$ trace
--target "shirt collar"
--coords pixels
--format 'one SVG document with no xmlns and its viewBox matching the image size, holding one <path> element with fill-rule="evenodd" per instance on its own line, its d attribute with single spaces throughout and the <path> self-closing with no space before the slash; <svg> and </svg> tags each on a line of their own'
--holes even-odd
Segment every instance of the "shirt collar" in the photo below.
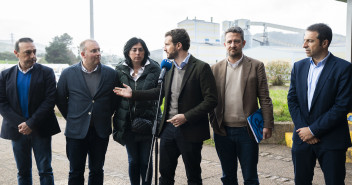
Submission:
<svg viewBox="0 0 352 185">
<path fill-rule="evenodd" d="M 90 74 L 98 70 L 99 64 L 98 64 L 94 70 L 90 72 L 85 68 L 82 61 L 81 62 L 81 67 L 82 71 L 88 74 Z"/>
<path fill-rule="evenodd" d="M 25 72 L 21 69 L 20 64 L 19 62 L 17 65 L 17 66 L 20 72 L 23 72 L 21 73 L 25 74 L 32 70 L 34 66 L 36 63 L 35 63 L 26 71 Z"/>
<path fill-rule="evenodd" d="M 243 53 L 242 56 L 238 61 L 237 60 L 234 64 L 232 63 L 227 59 L 227 63 L 233 68 L 235 68 L 239 66 L 240 64 L 241 62 L 242 64 L 243 58 Z"/>
<path fill-rule="evenodd" d="M 326 62 L 328 57 L 330 56 L 331 52 L 329 52 L 327 56 L 316 65 L 315 64 L 312 58 L 313 57 L 310 57 L 310 61 L 311 65 L 313 65 L 317 67 L 324 66 Z"/>
<path fill-rule="evenodd" d="M 121 65 L 128 66 L 130 70 L 130 75 L 136 80 L 140 77 L 143 72 L 145 68 L 145 66 L 149 65 L 151 63 L 149 62 L 151 61 L 147 60 L 144 66 L 143 66 L 138 70 L 138 74 L 136 76 L 132 74 L 134 74 L 134 69 L 129 67 L 126 62 L 125 62 Z"/>
<path fill-rule="evenodd" d="M 189 61 L 190 55 L 190 53 L 189 52 L 187 56 L 180 65 L 179 67 L 178 64 L 174 61 L 173 61 L 175 65 L 176 68 L 180 70 L 184 68 Z"/>
<path fill-rule="evenodd" d="M 148 59 L 143 67 L 142 65 L 143 71 L 145 67 L 145 66 L 150 64 L 150 61 Z M 128 66 L 129 67 L 126 62 L 122 62 L 124 63 L 121 65 Z M 131 69 L 131 68 L 130 67 L 130 69 Z"/>
</svg>

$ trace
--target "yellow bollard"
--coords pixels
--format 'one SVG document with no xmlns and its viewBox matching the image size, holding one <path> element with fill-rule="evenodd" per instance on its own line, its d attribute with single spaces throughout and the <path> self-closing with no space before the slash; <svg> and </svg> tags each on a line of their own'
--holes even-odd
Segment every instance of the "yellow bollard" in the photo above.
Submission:
<svg viewBox="0 0 352 185">
<path fill-rule="evenodd" d="M 285 137 L 286 145 L 291 148 L 292 148 L 292 143 L 293 143 L 292 139 L 293 133 L 291 132 L 287 132 L 285 133 Z"/>
</svg>

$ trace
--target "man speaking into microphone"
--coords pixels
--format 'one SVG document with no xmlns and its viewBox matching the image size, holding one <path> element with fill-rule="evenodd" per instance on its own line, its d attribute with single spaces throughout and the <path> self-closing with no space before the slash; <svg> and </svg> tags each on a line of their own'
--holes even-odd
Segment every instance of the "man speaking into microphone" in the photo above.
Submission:
<svg viewBox="0 0 352 185">
<path fill-rule="evenodd" d="M 162 96 L 165 96 L 164 110 L 161 122 L 158 130 L 158 134 L 160 138 L 160 163 L 159 170 L 161 176 L 159 180 L 161 185 L 171 185 L 175 183 L 174 179 L 178 158 L 181 154 L 185 165 L 188 184 L 198 185 L 202 184 L 201 171 L 200 162 L 201 164 L 201 152 L 203 141 L 210 138 L 209 123 L 207 114 L 217 106 L 217 94 L 215 80 L 210 68 L 209 64 L 197 59 L 187 52 L 190 46 L 190 39 L 188 34 L 185 29 L 175 29 L 165 33 L 165 42 L 164 50 L 167 54 L 167 58 L 173 60 L 173 64 L 170 70 L 165 74 L 164 83 L 164 87 L 162 90 Z M 114 91 L 117 95 L 137 100 L 158 99 L 160 87 L 153 89 L 142 91 L 134 91 L 125 84 L 125 88 L 115 88 Z"/>
</svg>

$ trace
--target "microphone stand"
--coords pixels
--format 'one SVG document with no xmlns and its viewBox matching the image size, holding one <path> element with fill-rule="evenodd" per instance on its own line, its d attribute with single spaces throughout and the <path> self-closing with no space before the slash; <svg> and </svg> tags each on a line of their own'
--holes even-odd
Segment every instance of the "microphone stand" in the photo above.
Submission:
<svg viewBox="0 0 352 185">
<path fill-rule="evenodd" d="M 149 156 L 148 167 L 146 173 L 145 182 L 148 182 L 149 178 L 149 175 L 148 175 L 150 171 L 152 160 L 152 156 L 154 144 L 155 144 L 155 185 L 157 185 L 158 179 L 158 139 L 157 132 L 158 118 L 161 94 L 163 89 L 163 80 L 159 80 L 160 85 L 161 85 L 159 93 L 159 97 L 157 101 L 158 101 L 157 106 L 156 114 L 155 119 L 153 124 L 152 133 L 152 140 L 150 152 Z"/>
</svg>

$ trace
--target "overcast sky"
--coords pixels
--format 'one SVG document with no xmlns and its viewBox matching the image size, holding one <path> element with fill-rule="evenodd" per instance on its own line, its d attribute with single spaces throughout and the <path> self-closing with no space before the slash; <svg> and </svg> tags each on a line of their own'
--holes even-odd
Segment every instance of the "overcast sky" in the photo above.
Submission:
<svg viewBox="0 0 352 185">
<path fill-rule="evenodd" d="M 133 36 L 143 38 L 150 50 L 161 49 L 163 45 L 165 32 L 177 27 L 177 23 L 187 18 L 191 19 L 195 18 L 207 21 L 213 16 L 213 21 L 221 24 L 223 20 L 247 19 L 254 21 L 266 22 L 305 29 L 308 26 L 314 23 L 322 22 L 331 26 L 334 33 L 346 35 L 346 25 L 347 3 L 331 0 L 94 0 L 95 37 L 103 51 L 121 56 L 123 47 L 126 41 Z M 11 32 L 16 40 L 21 37 L 32 37 L 35 42 L 47 45 L 51 42 L 53 37 L 67 33 L 73 37 L 74 46 L 78 46 L 81 41 L 90 37 L 89 20 L 89 0 L 2 0 L 1 4 L 0 27 L 0 40 L 11 40 Z"/>
</svg>

